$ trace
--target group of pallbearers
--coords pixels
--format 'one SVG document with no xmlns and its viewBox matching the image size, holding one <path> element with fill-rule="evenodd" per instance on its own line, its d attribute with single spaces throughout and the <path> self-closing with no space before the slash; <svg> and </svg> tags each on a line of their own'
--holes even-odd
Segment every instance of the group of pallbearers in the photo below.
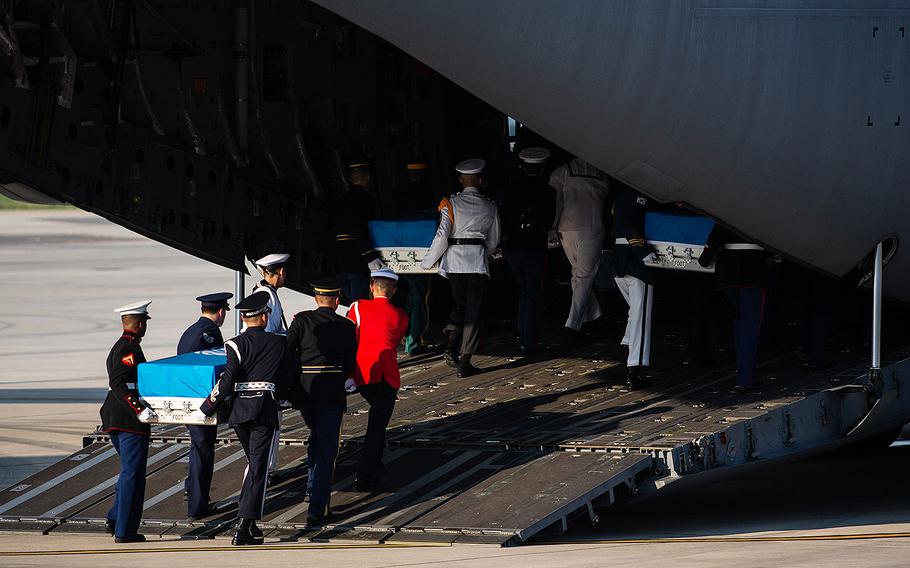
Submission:
<svg viewBox="0 0 910 568">
<path fill-rule="evenodd" d="M 385 267 L 372 272 L 368 284 L 373 299 L 352 302 L 345 316 L 337 314 L 342 287 L 336 278 L 311 283 L 317 309 L 296 313 L 289 327 L 285 325 L 277 289 L 283 285 L 288 254 L 275 254 L 256 261 L 264 277 L 253 293 L 236 304 L 245 329 L 239 335 L 224 342 L 219 329 L 225 319 L 230 292 L 200 296 L 202 316 L 185 331 L 178 344 L 178 354 L 224 347 L 227 363 L 216 384 L 197 412 L 209 416 L 227 416 L 247 459 L 238 506 L 238 526 L 232 542 L 236 545 L 262 544 L 263 536 L 255 521 L 261 520 L 271 471 L 275 469 L 281 413 L 289 405 L 299 410 L 309 429 L 307 494 L 309 526 L 321 526 L 326 522 L 343 417 L 348 395 L 357 391 L 370 405 L 367 431 L 354 480 L 354 491 L 370 490 L 378 484 L 387 427 L 393 411 L 400 382 L 396 351 L 409 322 L 406 314 L 391 303 L 399 276 Z M 138 531 L 143 505 L 152 410 L 141 400 L 137 388 L 137 366 L 145 360 L 140 344 L 149 320 L 148 300 L 117 308 L 124 330 L 107 359 L 110 390 L 101 410 L 102 426 L 120 456 L 121 467 L 114 504 L 108 514 L 107 526 L 119 544 L 146 540 Z M 217 513 L 209 495 L 213 473 L 217 426 L 189 426 L 191 442 L 186 493 L 189 519 L 194 520 Z"/>
</svg>

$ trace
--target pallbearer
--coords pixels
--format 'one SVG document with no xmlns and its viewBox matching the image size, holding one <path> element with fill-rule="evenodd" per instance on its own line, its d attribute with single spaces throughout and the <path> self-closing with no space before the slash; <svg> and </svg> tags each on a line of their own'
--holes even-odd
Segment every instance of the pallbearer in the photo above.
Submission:
<svg viewBox="0 0 910 568">
<path fill-rule="evenodd" d="M 458 377 L 467 377 L 480 371 L 470 362 L 480 343 L 481 311 L 490 275 L 489 259 L 498 246 L 500 238 L 500 222 L 496 204 L 480 191 L 486 184 L 484 173 L 486 162 L 482 159 L 469 159 L 458 164 L 456 168 L 463 190 L 442 200 L 438 207 L 440 214 L 437 232 L 421 266 L 426 271 L 439 262 L 439 274 L 449 280 L 455 305 L 446 328 L 448 335 L 448 345 L 445 355 L 447 364 L 456 367 Z"/>
<path fill-rule="evenodd" d="M 238 507 L 239 523 L 233 541 L 235 545 L 262 544 L 262 534 L 254 522 L 262 517 L 268 478 L 268 462 L 274 434 L 279 425 L 279 413 L 278 400 L 288 398 L 292 375 L 285 337 L 264 331 L 270 314 L 268 293 L 260 290 L 235 305 L 247 330 L 225 343 L 227 363 L 222 375 L 209 396 L 199 409 L 206 415 L 211 416 L 230 400 L 230 413 L 229 422 L 234 428 L 248 460 L 248 470 L 243 482 Z"/>
<path fill-rule="evenodd" d="M 140 400 L 137 388 L 137 366 L 146 360 L 139 343 L 146 332 L 149 315 L 147 309 L 151 299 L 117 308 L 115 312 L 120 314 L 123 330 L 122 334 L 109 353 L 107 360 L 107 370 L 109 378 L 109 390 L 100 412 L 103 430 L 108 433 L 112 444 L 119 455 L 121 467 L 117 482 L 114 503 L 107 516 L 107 527 L 114 536 L 117 543 L 145 542 L 145 537 L 137 533 L 143 509 L 150 428 L 144 421 L 154 416 L 154 412 Z"/>
<path fill-rule="evenodd" d="M 356 363 L 357 337 L 354 322 L 335 313 L 340 301 L 341 287 L 337 279 L 326 279 L 312 283 L 317 309 L 296 314 L 289 329 L 288 346 L 299 367 L 299 380 L 293 398 L 311 432 L 307 453 L 309 467 L 308 492 L 310 503 L 307 524 L 314 525 L 322 524 L 328 514 L 332 480 L 338 449 L 343 415 L 346 410 L 346 382 L 352 391 L 355 383 L 351 377 Z"/>
<path fill-rule="evenodd" d="M 217 426 L 188 425 L 191 442 L 188 470 L 185 491 L 188 517 L 192 520 L 208 516 L 215 512 L 210 505 L 209 493 L 213 474 Z M 220 329 L 226 318 L 226 312 L 230 310 L 228 301 L 234 295 L 228 291 L 200 296 L 195 299 L 201 303 L 201 317 L 187 329 L 180 338 L 177 349 L 177 355 L 181 354 L 223 347 L 224 343 Z"/>
</svg>

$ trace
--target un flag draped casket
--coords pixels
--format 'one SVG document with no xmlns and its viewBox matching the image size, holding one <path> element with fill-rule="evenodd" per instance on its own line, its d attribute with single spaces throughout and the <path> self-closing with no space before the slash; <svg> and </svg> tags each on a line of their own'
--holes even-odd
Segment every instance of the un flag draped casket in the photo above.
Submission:
<svg viewBox="0 0 910 568">
<path fill-rule="evenodd" d="M 423 218 L 388 220 L 376 220 L 368 222 L 368 226 L 374 249 L 378 251 L 383 262 L 397 274 L 419 273 L 437 273 L 438 267 L 427 270 L 420 269 L 420 264 L 431 245 L 436 232 L 436 222 L 435 217 L 429 218 Z"/>
<path fill-rule="evenodd" d="M 697 261 L 701 254 L 708 237 L 715 224 L 713 219 L 680 212 L 648 212 L 645 219 L 645 241 L 656 249 L 654 254 L 644 259 L 645 264 L 652 267 L 702 272 L 715 272 L 713 263 L 707 267 L 701 267 Z"/>
<path fill-rule="evenodd" d="M 195 412 L 212 390 L 226 364 L 226 358 L 224 348 L 190 353 L 140 364 L 138 368 L 137 386 L 141 397 L 159 416 L 153 423 L 166 423 L 208 425 L 218 424 L 217 416 L 202 418 Z M 190 417 L 194 412 L 197 417 Z"/>
</svg>

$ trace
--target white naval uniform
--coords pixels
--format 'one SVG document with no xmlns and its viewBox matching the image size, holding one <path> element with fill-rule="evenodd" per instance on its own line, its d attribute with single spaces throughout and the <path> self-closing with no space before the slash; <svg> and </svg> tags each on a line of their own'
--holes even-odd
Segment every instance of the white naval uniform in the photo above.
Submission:
<svg viewBox="0 0 910 568">
<path fill-rule="evenodd" d="M 499 244 L 501 227 L 496 205 L 473 187 L 467 187 L 462 191 L 443 200 L 439 207 L 440 215 L 440 222 L 432 243 L 421 264 L 423 269 L 428 269 L 440 262 L 439 274 L 445 277 L 450 273 L 468 273 L 489 275 L 489 259 Z M 477 244 L 449 245 L 449 239 L 481 239 L 485 241 L 484 245 Z"/>
<path fill-rule="evenodd" d="M 439 206 L 440 222 L 432 243 L 422 262 L 422 268 L 429 269 L 439 261 L 439 274 L 449 279 L 454 303 L 447 328 L 451 349 L 460 344 L 459 352 L 464 356 L 475 353 L 480 341 L 481 313 L 490 272 L 489 259 L 498 246 L 501 232 L 499 217 L 496 204 L 485 197 L 475 187 L 467 187 L 463 191 L 442 200 Z M 457 239 L 469 239 L 477 242 L 461 243 L 450 242 Z"/>
<path fill-rule="evenodd" d="M 646 366 L 650 365 L 651 333 L 651 317 L 653 306 L 653 286 L 631 275 L 616 277 L 614 281 L 629 307 L 627 323 L 621 344 L 628 347 L 627 367 Z"/>
<path fill-rule="evenodd" d="M 261 282 L 253 287 L 251 294 L 261 291 L 266 291 L 269 295 L 269 300 L 267 304 L 271 310 L 265 329 L 266 332 L 287 336 L 287 326 L 283 314 L 283 309 L 276 289 L 262 280 Z M 279 427 L 275 429 L 271 446 L 268 470 L 270 473 L 277 470 L 281 420 L 283 411 L 279 409 L 278 415 Z"/>
<path fill-rule="evenodd" d="M 556 191 L 556 215 L 555 222 L 563 249 L 572 267 L 572 300 L 565 326 L 578 331 L 584 323 L 598 319 L 602 313 L 593 289 L 594 280 L 599 266 L 604 237 L 603 208 L 609 193 L 607 180 L 603 173 L 581 159 L 576 158 L 555 170 L 551 175 L 549 183 Z"/>
</svg>

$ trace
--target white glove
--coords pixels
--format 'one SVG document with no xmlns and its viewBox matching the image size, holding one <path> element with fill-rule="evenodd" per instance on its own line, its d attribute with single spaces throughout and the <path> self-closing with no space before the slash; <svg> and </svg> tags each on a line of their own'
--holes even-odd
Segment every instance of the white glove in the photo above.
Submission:
<svg viewBox="0 0 910 568">
<path fill-rule="evenodd" d="M 146 407 L 138 416 L 138 420 L 141 422 L 146 423 L 157 421 L 158 416 L 151 407 Z"/>
<path fill-rule="evenodd" d="M 386 267 L 385 263 L 381 259 L 377 258 L 377 259 L 372 260 L 368 263 L 368 267 L 371 272 L 379 270 Z"/>
<path fill-rule="evenodd" d="M 208 418 L 200 409 L 196 409 L 187 416 L 188 420 L 203 422 Z"/>
<path fill-rule="evenodd" d="M 353 378 L 348 378 L 345 382 L 344 387 L 347 393 L 353 393 L 356 391 L 357 387 L 356 383 Z"/>
<path fill-rule="evenodd" d="M 285 400 L 279 400 L 278 403 L 279 408 L 284 409 L 290 408 L 293 406 L 292 405 L 291 401 Z"/>
</svg>

